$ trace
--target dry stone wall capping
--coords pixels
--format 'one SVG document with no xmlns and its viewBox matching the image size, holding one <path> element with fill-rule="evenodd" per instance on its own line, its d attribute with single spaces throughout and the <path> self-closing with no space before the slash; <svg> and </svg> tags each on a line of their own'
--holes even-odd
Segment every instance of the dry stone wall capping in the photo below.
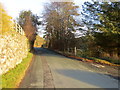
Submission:
<svg viewBox="0 0 120 90">
<path fill-rule="evenodd" d="M 16 66 L 17 65 L 22 62 L 22 61 L 26 56 L 27 58 L 28 50 L 28 45 L 27 41 L 28 43 L 26 36 L 22 35 L 19 34 L 19 33 L 12 31 L 10 31 L 3 35 L 0 35 L 0 75 L 5 73 Z"/>
</svg>

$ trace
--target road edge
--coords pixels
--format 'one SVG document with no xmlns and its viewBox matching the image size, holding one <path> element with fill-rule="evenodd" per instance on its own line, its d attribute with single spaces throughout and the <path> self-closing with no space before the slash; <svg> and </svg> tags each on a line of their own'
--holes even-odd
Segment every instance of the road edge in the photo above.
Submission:
<svg viewBox="0 0 120 90">
<path fill-rule="evenodd" d="M 20 77 L 20 81 L 19 79 L 17 86 L 16 84 L 16 88 L 20 88 L 20 86 L 22 82 L 25 77 L 25 76 L 28 72 L 34 60 L 36 55 L 33 54 L 33 55 L 29 63 L 26 67 L 27 67 L 25 71 L 24 72 L 22 77 Z"/>
</svg>

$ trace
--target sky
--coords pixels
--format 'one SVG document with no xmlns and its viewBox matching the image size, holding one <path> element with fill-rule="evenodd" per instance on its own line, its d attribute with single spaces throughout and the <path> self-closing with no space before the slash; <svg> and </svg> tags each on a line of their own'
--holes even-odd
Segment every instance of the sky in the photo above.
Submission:
<svg viewBox="0 0 120 90">
<path fill-rule="evenodd" d="M 0 0 L 0 3 L 1 1 L 3 5 L 8 14 L 14 18 L 12 19 L 16 19 L 18 17 L 21 10 L 31 10 L 34 14 L 41 15 L 44 7 L 44 4 L 51 1 L 60 1 L 62 0 Z M 75 4 L 81 7 L 82 5 L 85 1 L 90 1 L 88 0 L 74 0 Z M 41 34 L 42 36 L 44 35 L 42 34 Z M 63 1 L 67 1 L 65 0 L 64 0 Z"/>
<path fill-rule="evenodd" d="M 2 1 L 2 3 L 9 15 L 13 17 L 14 19 L 19 16 L 20 11 L 23 10 L 30 10 L 35 14 L 36 14 L 40 15 L 42 12 L 44 4 L 50 1 L 62 1 L 60 0 L 0 0 L 1 3 Z M 88 1 L 86 0 L 74 0 L 75 4 L 81 6 L 81 3 L 82 5 L 84 1 Z"/>
</svg>

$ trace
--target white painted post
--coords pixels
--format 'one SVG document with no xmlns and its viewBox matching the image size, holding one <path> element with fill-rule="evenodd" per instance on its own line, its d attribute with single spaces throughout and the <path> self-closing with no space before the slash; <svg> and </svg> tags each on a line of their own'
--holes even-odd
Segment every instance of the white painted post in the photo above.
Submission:
<svg viewBox="0 0 120 90">
<path fill-rule="evenodd" d="M 74 49 L 75 57 L 77 54 L 77 50 L 75 45 Z"/>
</svg>

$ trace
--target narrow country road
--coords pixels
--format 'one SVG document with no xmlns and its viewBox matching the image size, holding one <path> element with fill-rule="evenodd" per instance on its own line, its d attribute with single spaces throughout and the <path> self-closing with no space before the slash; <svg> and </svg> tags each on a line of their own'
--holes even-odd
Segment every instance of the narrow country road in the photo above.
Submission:
<svg viewBox="0 0 120 90">
<path fill-rule="evenodd" d="M 117 80 L 110 77 L 106 75 L 99 73 L 98 73 L 87 67 L 79 61 L 73 59 L 67 58 L 49 50 L 41 48 L 36 48 L 37 55 L 36 53 L 35 58 L 32 62 L 29 69 L 26 74 L 26 75 L 20 85 L 20 88 L 118 88 L 118 82 Z"/>
</svg>

